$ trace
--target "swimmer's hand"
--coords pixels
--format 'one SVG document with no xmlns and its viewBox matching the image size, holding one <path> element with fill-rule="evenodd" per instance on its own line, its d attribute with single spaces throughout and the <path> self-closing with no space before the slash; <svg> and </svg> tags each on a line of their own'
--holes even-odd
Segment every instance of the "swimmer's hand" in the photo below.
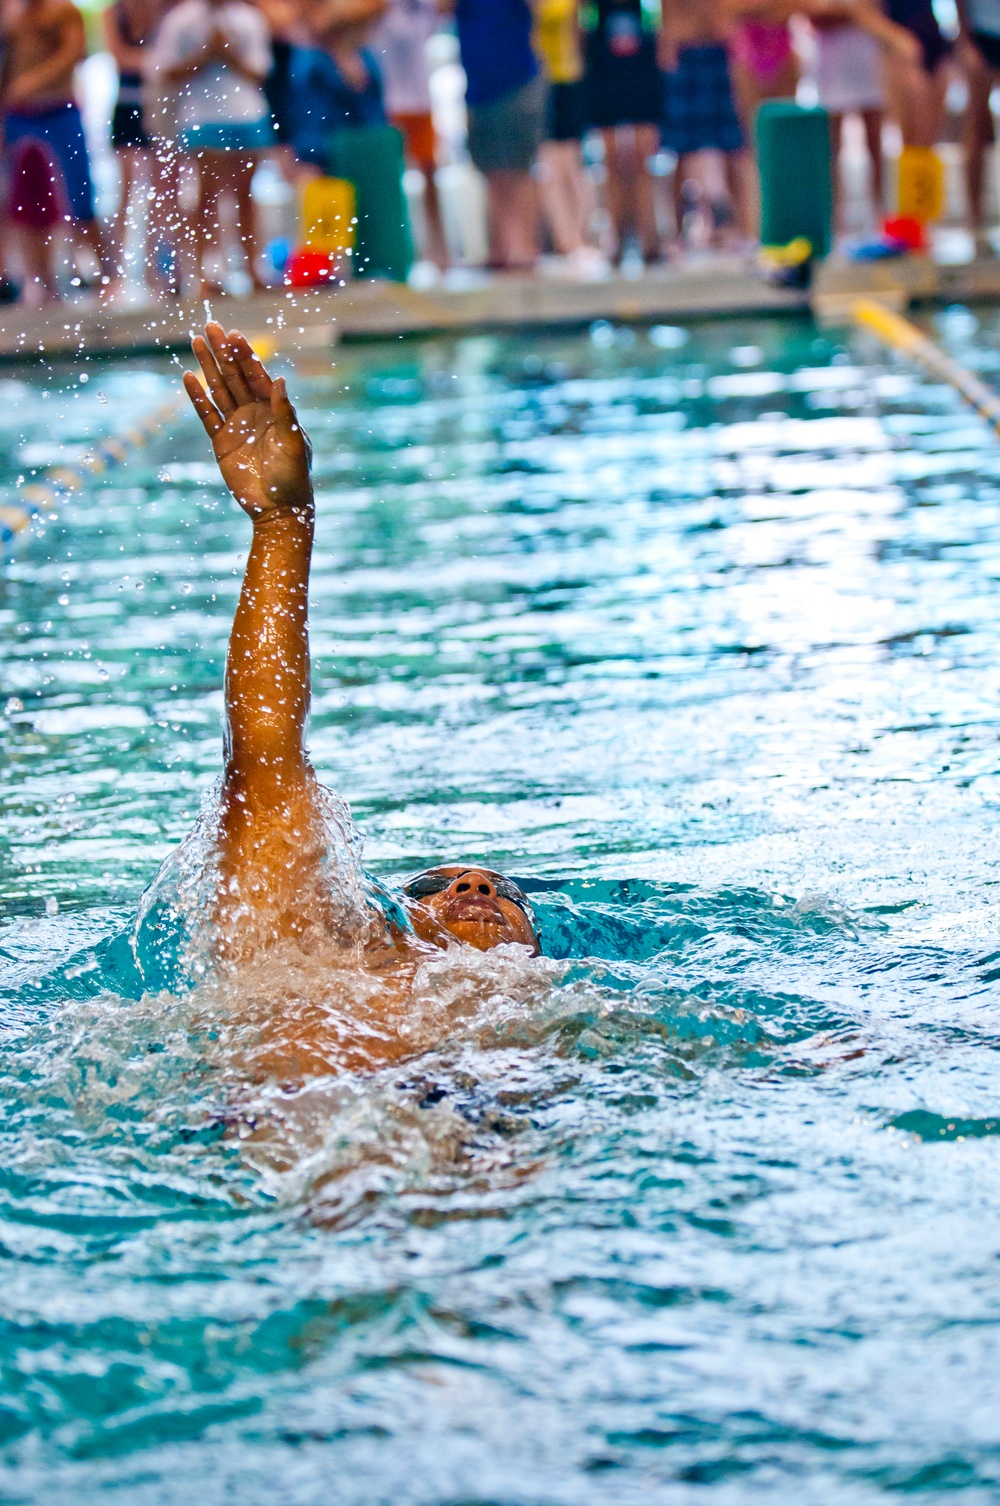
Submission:
<svg viewBox="0 0 1000 1506">
<path fill-rule="evenodd" d="M 219 323 L 209 322 L 204 337 L 196 336 L 192 348 L 204 375 L 207 391 L 194 373 L 184 373 L 184 386 L 210 438 L 224 482 L 245 512 L 255 521 L 275 512 L 292 512 L 311 522 L 313 503 L 310 476 L 311 448 L 287 394 L 284 379 L 272 380 L 245 337 L 235 330 L 226 335 Z"/>
</svg>

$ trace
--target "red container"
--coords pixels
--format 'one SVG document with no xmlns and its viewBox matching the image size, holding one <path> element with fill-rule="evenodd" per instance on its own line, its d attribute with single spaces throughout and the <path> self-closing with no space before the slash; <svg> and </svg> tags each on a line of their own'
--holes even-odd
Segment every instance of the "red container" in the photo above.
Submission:
<svg viewBox="0 0 1000 1506">
<path fill-rule="evenodd" d="M 298 288 L 332 285 L 340 281 L 340 266 L 338 256 L 334 253 L 304 248 L 299 248 L 291 253 L 284 274 L 284 282 L 286 286 Z"/>
<path fill-rule="evenodd" d="M 887 217 L 883 222 L 883 234 L 909 252 L 922 252 L 928 250 L 928 240 L 925 226 L 918 220 L 905 216 Z"/>
</svg>

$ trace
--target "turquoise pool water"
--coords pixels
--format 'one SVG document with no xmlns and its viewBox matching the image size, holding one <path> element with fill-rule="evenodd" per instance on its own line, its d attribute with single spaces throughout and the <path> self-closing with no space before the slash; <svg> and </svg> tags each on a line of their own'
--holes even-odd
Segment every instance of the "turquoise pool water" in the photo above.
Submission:
<svg viewBox="0 0 1000 1506">
<path fill-rule="evenodd" d="M 69 503 L 0 572 L 0 1498 L 14 1502 L 412 1503 L 416 1506 L 589 1506 L 600 1503 L 995 1501 L 1000 1490 L 1000 930 L 997 923 L 1000 686 L 1000 445 L 954 398 L 860 340 L 786 321 L 366 347 L 291 374 L 316 446 L 320 521 L 313 595 L 314 761 L 352 803 L 372 871 L 387 877 L 437 857 L 482 857 L 536 883 L 548 959 L 445 958 L 423 978 L 412 1060 L 391 1070 L 308 1083 L 296 1094 L 245 1086 L 237 1050 L 207 1050 L 217 1002 L 199 993 L 124 999 L 102 969 L 101 941 L 126 925 L 158 864 L 189 827 L 220 762 L 221 668 L 247 540 L 245 522 L 223 495 L 195 424 L 185 419 L 122 469 Z M 0 474 L 9 479 L 70 457 L 162 401 L 178 374 L 169 362 L 13 371 L 0 386 Z M 953 308 L 933 322 L 948 349 L 991 376 L 1000 364 L 1000 318 Z M 253 984 L 280 1004 L 281 978 Z"/>
</svg>

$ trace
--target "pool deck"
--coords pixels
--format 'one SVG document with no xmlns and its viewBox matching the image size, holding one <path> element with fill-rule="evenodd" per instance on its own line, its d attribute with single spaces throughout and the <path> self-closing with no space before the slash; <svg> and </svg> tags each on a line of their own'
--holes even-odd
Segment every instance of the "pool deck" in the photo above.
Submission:
<svg viewBox="0 0 1000 1506">
<path fill-rule="evenodd" d="M 915 301 L 1000 301 L 1000 259 L 941 266 L 922 256 L 860 265 L 831 257 L 818 271 L 812 294 L 768 286 L 745 259 L 718 256 L 648 271 L 640 277 L 614 276 L 594 283 L 539 276 L 468 277 L 466 286 L 423 290 L 392 283 L 354 282 L 334 290 L 281 290 L 248 298 L 217 298 L 210 311 L 225 324 L 237 324 L 266 349 L 307 351 L 328 348 L 339 341 L 486 330 L 584 326 L 599 319 L 653 323 L 719 316 L 812 312 L 829 322 L 845 322 L 852 297 L 862 294 L 881 296 L 898 308 Z M 28 360 L 175 350 L 187 347 L 192 333 L 206 318 L 206 304 L 165 302 L 155 307 L 104 309 L 91 297 L 32 311 L 16 306 L 0 310 L 0 359 Z"/>
</svg>

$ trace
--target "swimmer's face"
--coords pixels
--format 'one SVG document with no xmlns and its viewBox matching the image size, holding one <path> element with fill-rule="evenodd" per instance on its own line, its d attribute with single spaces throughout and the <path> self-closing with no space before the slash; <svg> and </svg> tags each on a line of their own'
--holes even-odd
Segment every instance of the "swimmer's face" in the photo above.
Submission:
<svg viewBox="0 0 1000 1506">
<path fill-rule="evenodd" d="M 411 902 L 410 911 L 414 931 L 421 940 L 445 947 L 451 937 L 484 951 L 507 942 L 528 946 L 535 955 L 540 952 L 539 942 L 526 909 L 527 901 L 516 885 L 492 870 L 455 865 L 426 871 L 405 885 L 404 891 Z"/>
</svg>

